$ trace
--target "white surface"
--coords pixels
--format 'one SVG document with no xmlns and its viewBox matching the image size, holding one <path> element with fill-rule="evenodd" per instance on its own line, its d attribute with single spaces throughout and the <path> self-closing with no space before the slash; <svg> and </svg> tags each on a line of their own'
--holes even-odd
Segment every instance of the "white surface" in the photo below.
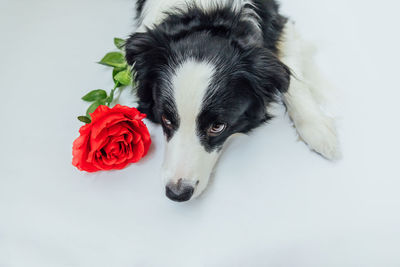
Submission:
<svg viewBox="0 0 400 267">
<path fill-rule="evenodd" d="M 71 166 L 71 147 L 81 125 L 74 117 L 83 113 L 87 105 L 80 100 L 81 96 L 91 89 L 111 87 L 110 70 L 95 63 L 112 47 L 113 36 L 126 37 L 132 30 L 133 7 L 131 0 L 11 1 L 1 0 L 0 5 L 0 84 L 1 96 L 0 115 L 1 121 L 0 144 L 0 266 L 100 266 L 389 266 L 400 266 L 400 228 L 399 119 L 398 48 L 400 44 L 397 32 L 399 4 L 394 1 L 288 0 L 283 3 L 283 10 L 295 19 L 306 37 L 316 42 L 320 50 L 318 62 L 327 75 L 343 92 L 338 110 L 342 116 L 340 129 L 344 159 L 337 163 L 331 163 L 308 151 L 304 144 L 296 141 L 296 135 L 283 113 L 267 126 L 258 129 L 250 136 L 233 139 L 221 159 L 211 185 L 201 198 L 190 203 L 176 204 L 165 198 L 159 174 L 163 151 L 161 128 L 149 124 L 154 144 L 148 157 L 140 163 L 121 171 L 90 174 L 81 173 Z M 123 103 L 133 104 L 126 96 Z"/>
</svg>

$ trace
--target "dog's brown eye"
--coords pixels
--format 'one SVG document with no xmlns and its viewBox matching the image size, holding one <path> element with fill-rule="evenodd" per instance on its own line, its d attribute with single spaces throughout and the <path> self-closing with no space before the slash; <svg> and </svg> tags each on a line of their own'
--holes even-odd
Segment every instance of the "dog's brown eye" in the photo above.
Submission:
<svg viewBox="0 0 400 267">
<path fill-rule="evenodd" d="M 217 136 L 221 134 L 226 128 L 226 124 L 224 123 L 215 123 L 209 128 L 208 133 L 211 136 Z"/>
<path fill-rule="evenodd" d="M 162 119 L 164 126 L 170 129 L 172 129 L 172 122 L 164 116 L 163 114 Z"/>
</svg>

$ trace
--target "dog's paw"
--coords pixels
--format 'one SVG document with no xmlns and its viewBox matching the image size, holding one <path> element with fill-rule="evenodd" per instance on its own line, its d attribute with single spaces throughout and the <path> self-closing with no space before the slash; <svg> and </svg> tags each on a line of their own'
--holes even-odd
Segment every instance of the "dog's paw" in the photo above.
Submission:
<svg viewBox="0 0 400 267">
<path fill-rule="evenodd" d="M 324 157 L 330 160 L 337 160 L 341 158 L 341 152 L 337 133 L 334 119 L 324 116 L 314 120 L 310 120 L 304 121 L 300 124 L 296 126 L 298 133 L 300 137 L 311 149 L 320 154 Z"/>
</svg>

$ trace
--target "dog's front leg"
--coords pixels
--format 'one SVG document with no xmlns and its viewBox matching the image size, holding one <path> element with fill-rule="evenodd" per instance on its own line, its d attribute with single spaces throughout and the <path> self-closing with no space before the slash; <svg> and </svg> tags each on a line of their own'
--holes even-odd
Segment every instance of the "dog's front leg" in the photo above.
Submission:
<svg viewBox="0 0 400 267">
<path fill-rule="evenodd" d="M 332 160 L 337 159 L 341 156 L 336 128 L 334 119 L 328 116 L 321 110 L 320 103 L 323 88 L 321 84 L 309 85 L 314 81 L 322 80 L 322 77 L 314 77 L 308 78 L 306 69 L 310 64 L 310 59 L 312 56 L 311 48 L 302 40 L 291 22 L 288 22 L 282 39 L 281 54 L 281 59 L 292 71 L 291 83 L 288 92 L 285 93 L 283 99 L 289 114 L 302 140 L 313 150 L 327 158 Z M 309 74 L 312 75 L 320 75 L 317 71 Z"/>
</svg>

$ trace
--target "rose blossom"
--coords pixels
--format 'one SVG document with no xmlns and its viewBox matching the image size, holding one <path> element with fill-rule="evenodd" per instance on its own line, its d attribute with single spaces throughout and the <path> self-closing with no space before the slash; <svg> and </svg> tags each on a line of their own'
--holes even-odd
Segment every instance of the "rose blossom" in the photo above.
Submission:
<svg viewBox="0 0 400 267">
<path fill-rule="evenodd" d="M 94 172 L 102 170 L 121 169 L 125 167 L 130 163 L 138 162 L 143 157 L 147 154 L 151 141 L 150 135 L 146 126 L 142 120 L 147 116 L 141 113 L 135 108 L 117 105 L 110 109 L 108 106 L 101 105 L 91 114 L 92 122 L 79 128 L 80 136 L 73 142 L 73 159 L 72 164 L 80 170 L 90 172 Z"/>
</svg>

